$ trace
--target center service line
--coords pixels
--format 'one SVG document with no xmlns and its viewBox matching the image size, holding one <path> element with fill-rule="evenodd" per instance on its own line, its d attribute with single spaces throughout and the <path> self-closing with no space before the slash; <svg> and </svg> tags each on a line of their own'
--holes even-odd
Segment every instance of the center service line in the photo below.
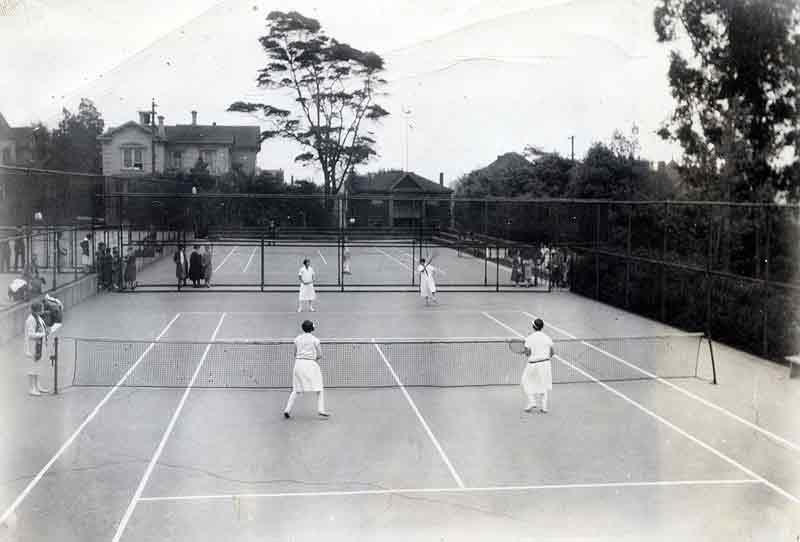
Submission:
<svg viewBox="0 0 800 542">
<path fill-rule="evenodd" d="M 214 342 L 227 313 L 223 313 L 200 360 L 168 425 L 156 450 L 152 457 L 142 478 L 119 524 L 112 542 L 119 542 L 141 497 L 143 491 L 161 454 L 162 454 L 166 444 L 173 430 L 189 395 L 208 354 L 212 345 L 211 342 Z"/>
<path fill-rule="evenodd" d="M 415 414 L 448 468 L 458 487 L 463 489 L 465 485 L 430 428 L 425 420 L 402 382 L 396 373 L 380 347 L 373 338 L 374 346 L 389 370 L 395 381 L 398 385 L 406 398 Z"/>
</svg>

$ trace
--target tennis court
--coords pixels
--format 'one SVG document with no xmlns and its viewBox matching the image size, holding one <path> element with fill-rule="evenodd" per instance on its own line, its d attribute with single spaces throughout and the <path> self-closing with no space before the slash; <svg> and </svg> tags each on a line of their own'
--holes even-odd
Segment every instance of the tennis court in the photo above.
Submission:
<svg viewBox="0 0 800 542">
<path fill-rule="evenodd" d="M 12 438 L 3 439 L 0 539 L 17 540 L 409 540 L 561 539 L 624 540 L 790 540 L 800 534 L 799 494 L 800 425 L 786 414 L 800 399 L 780 368 L 714 344 L 719 384 L 713 386 L 708 343 L 697 337 L 568 293 L 444 293 L 438 306 L 426 307 L 415 293 L 322 293 L 315 314 L 296 314 L 296 293 L 209 293 L 202 295 L 156 292 L 100 296 L 74 308 L 62 329 L 59 356 L 60 395 L 33 399 L 24 396 L 24 367 L 3 363 L 3 424 Z M 523 413 L 524 399 L 512 371 L 515 358 L 506 341 L 528 333 L 533 316 L 545 318 L 547 331 L 556 341 L 555 384 L 549 413 Z M 328 354 L 323 364 L 330 420 L 315 416 L 315 400 L 301 396 L 289 421 L 282 417 L 289 366 L 285 340 L 298 334 L 300 320 L 311 315 Z M 223 265 L 246 267 L 249 254 L 233 253 Z M 3 358 L 16 361 L 21 344 L 12 344 Z M 141 273 L 157 272 L 164 261 Z"/>
</svg>

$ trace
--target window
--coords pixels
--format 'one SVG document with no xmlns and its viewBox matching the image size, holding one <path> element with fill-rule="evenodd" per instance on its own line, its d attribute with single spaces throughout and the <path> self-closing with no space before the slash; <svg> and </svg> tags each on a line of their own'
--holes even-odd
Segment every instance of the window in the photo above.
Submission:
<svg viewBox="0 0 800 542">
<path fill-rule="evenodd" d="M 139 148 L 123 148 L 123 169 L 134 169 L 143 170 L 143 149 Z"/>
<path fill-rule="evenodd" d="M 215 156 L 216 152 L 213 150 L 202 150 L 201 153 L 201 158 L 204 163 L 208 165 L 208 171 L 212 174 L 215 170 Z"/>
<path fill-rule="evenodd" d="M 183 169 L 182 160 L 182 153 L 179 151 L 175 151 L 171 153 L 171 167 L 179 170 Z"/>
<path fill-rule="evenodd" d="M 2 158 L 0 158 L 0 164 L 11 164 L 11 148 L 7 147 L 2 149 Z"/>
</svg>

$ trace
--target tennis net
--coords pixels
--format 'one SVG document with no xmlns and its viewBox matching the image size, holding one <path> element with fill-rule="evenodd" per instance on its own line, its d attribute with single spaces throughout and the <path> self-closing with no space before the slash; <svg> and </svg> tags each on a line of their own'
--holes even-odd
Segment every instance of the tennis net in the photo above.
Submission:
<svg viewBox="0 0 800 542">
<path fill-rule="evenodd" d="M 58 379 L 67 386 L 188 387 L 196 370 L 195 388 L 289 388 L 292 382 L 293 346 L 292 340 L 192 342 L 71 338 L 62 338 L 56 359 Z M 487 338 L 452 339 L 358 339 L 322 341 L 321 367 L 326 387 L 394 387 L 399 385 L 445 387 L 507 385 L 518 384 L 527 359 L 511 350 L 510 344 L 521 339 Z M 555 341 L 556 356 L 552 364 L 554 383 L 633 380 L 658 378 L 713 378 L 713 360 L 711 346 L 701 333 L 644 337 L 585 339 L 560 339 Z"/>
</svg>

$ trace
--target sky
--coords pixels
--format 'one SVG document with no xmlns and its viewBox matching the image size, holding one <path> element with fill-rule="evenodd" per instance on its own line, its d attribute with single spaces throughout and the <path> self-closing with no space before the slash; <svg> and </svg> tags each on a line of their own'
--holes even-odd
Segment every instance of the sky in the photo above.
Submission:
<svg viewBox="0 0 800 542">
<path fill-rule="evenodd" d="M 255 86 L 256 71 L 268 62 L 257 40 L 266 31 L 265 18 L 271 10 L 295 10 L 319 20 L 328 35 L 360 49 L 375 51 L 385 59 L 387 84 L 379 103 L 392 114 L 374 127 L 379 155 L 361 171 L 404 167 L 408 155 L 408 169 L 437 181 L 440 171 L 448 184 L 471 170 L 488 165 L 500 155 L 534 145 L 569 156 L 571 135 L 579 158 L 593 142 L 608 140 L 616 128 L 629 133 L 636 124 L 644 157 L 654 161 L 680 158 L 680 148 L 659 138 L 655 133 L 674 107 L 666 77 L 670 46 L 657 43 L 652 22 L 656 0 L 374 0 L 366 1 L 170 0 L 137 0 L 135 10 L 127 0 L 7 0 L 15 8 L 0 18 L 0 47 L 11 54 L 0 55 L 0 89 L 0 110 L 13 127 L 40 121 L 55 127 L 64 107 L 74 111 L 83 96 L 94 101 L 109 127 L 137 119 L 137 110 L 148 109 L 153 97 L 167 124 L 189 124 L 191 110 L 198 110 L 198 123 L 266 125 L 253 116 L 225 112 L 230 103 L 239 100 L 279 103 L 285 99 L 278 91 L 263 91 Z M 293 163 L 301 149 L 286 142 L 268 140 L 263 143 L 257 164 L 264 169 L 283 169 L 288 177 L 321 179 L 320 171 Z"/>
</svg>

